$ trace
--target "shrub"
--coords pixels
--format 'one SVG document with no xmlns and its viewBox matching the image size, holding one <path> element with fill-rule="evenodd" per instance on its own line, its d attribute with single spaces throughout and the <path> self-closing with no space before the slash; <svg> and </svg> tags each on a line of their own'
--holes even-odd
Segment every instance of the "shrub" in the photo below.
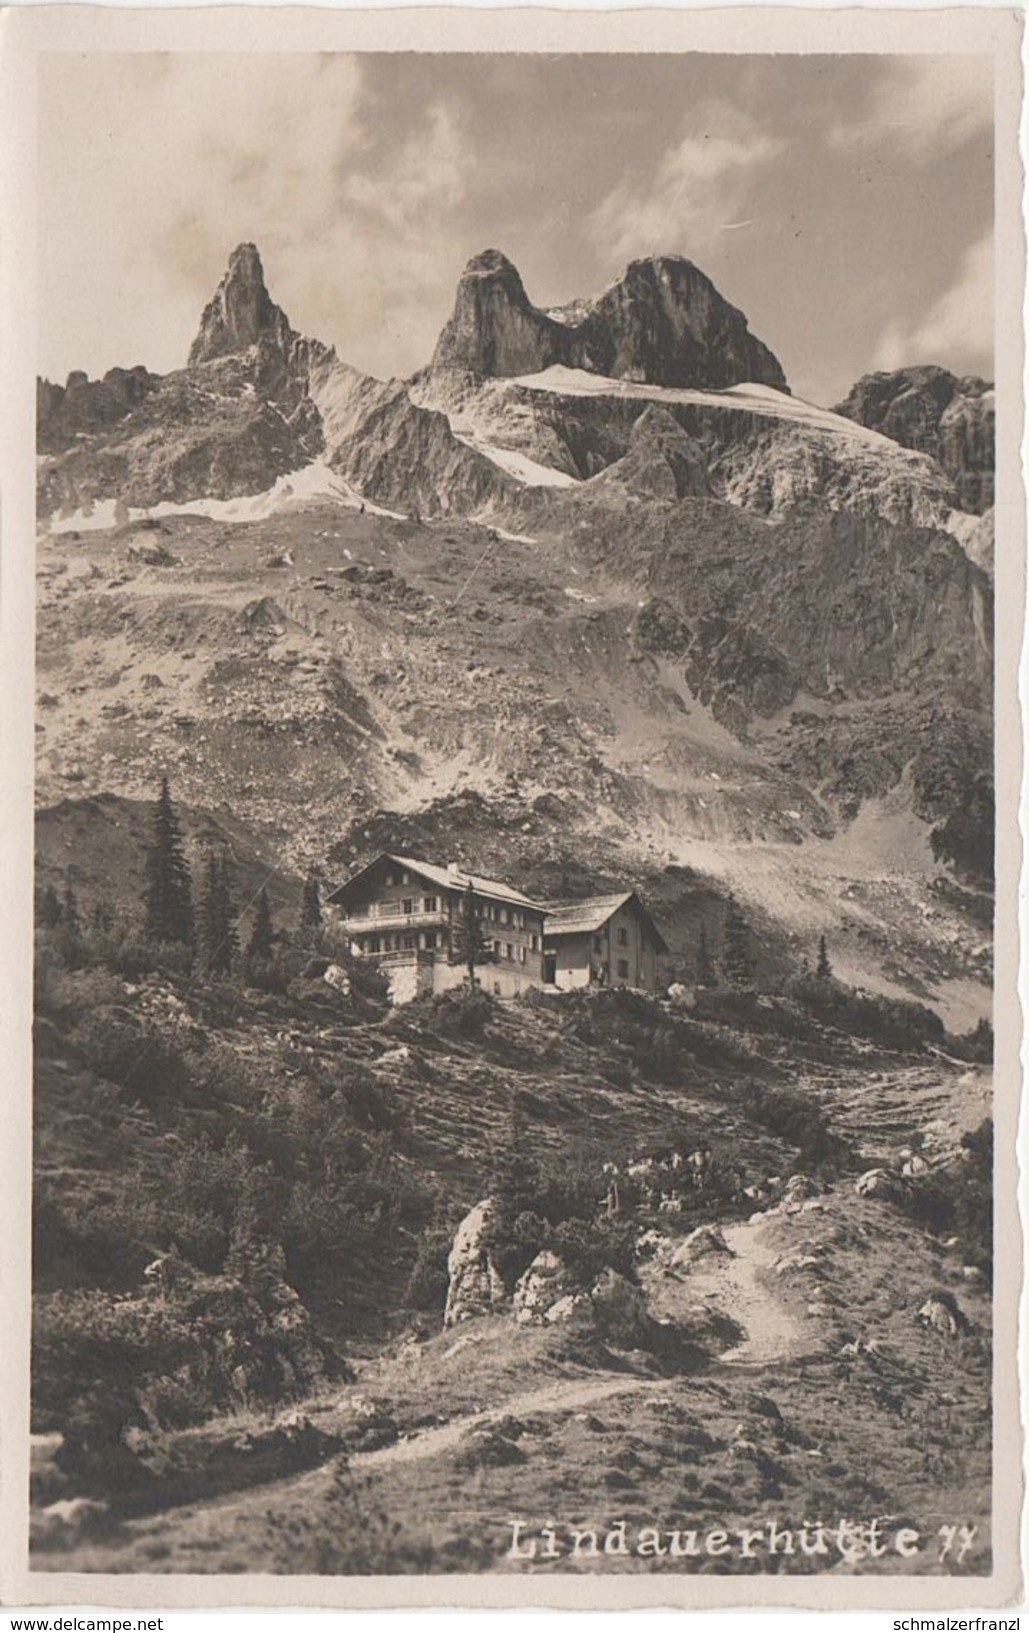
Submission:
<svg viewBox="0 0 1029 1633">
<path fill-rule="evenodd" d="M 129 1090 L 145 1102 L 182 1091 L 189 1082 L 188 1073 L 181 1049 L 160 1026 L 136 1015 L 126 1008 L 102 1005 L 78 1017 L 68 1033 L 68 1043 L 80 1060 L 98 1075 Z"/>
<path fill-rule="evenodd" d="M 341 1365 L 330 1349 L 316 1337 L 307 1314 L 290 1288 L 281 1283 L 263 1299 L 231 1277 L 192 1275 L 168 1298 L 151 1289 L 131 1300 L 93 1291 L 58 1293 L 35 1300 L 32 1362 L 35 1423 L 41 1429 L 60 1428 L 71 1444 L 97 1451 L 117 1446 L 122 1430 L 133 1422 L 174 1428 L 201 1421 L 218 1410 L 247 1403 L 293 1398 L 315 1387 L 325 1375 L 338 1375 Z"/>
<path fill-rule="evenodd" d="M 851 1153 L 847 1142 L 832 1132 L 818 1102 L 811 1096 L 791 1090 L 755 1085 L 746 1092 L 745 1101 L 748 1113 L 755 1121 L 789 1145 L 797 1147 L 800 1167 L 814 1171 L 850 1165 Z"/>
<path fill-rule="evenodd" d="M 945 1040 L 945 1029 L 938 1015 L 927 1007 L 912 1001 L 895 999 L 854 989 L 835 979 L 806 974 L 787 983 L 786 993 L 823 1021 L 843 1031 L 865 1036 L 887 1047 L 901 1049 L 921 1048 L 926 1042 L 941 1043 Z"/>
<path fill-rule="evenodd" d="M 992 1286 L 993 1274 L 993 1122 L 989 1118 L 962 1138 L 960 1155 L 947 1165 L 919 1178 L 901 1197 L 901 1204 L 906 1212 L 920 1224 L 937 1235 L 953 1232 L 959 1236 L 964 1262 L 976 1266 Z"/>
<path fill-rule="evenodd" d="M 436 1217 L 419 1236 L 417 1250 L 405 1290 L 404 1303 L 409 1309 L 442 1316 L 446 1301 L 449 1280 L 448 1259 L 455 1228 Z"/>
<path fill-rule="evenodd" d="M 464 987 L 436 995 L 428 1001 L 428 1021 L 433 1030 L 445 1038 L 469 1038 L 481 1036 L 485 1028 L 494 1017 L 495 1006 L 491 997 L 479 988 L 474 990 Z"/>
</svg>

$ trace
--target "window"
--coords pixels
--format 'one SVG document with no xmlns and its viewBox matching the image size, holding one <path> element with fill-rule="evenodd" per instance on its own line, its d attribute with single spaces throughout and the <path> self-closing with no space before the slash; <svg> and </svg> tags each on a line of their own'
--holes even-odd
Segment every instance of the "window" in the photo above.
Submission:
<svg viewBox="0 0 1029 1633">
<path fill-rule="evenodd" d="M 377 936 L 371 936 L 369 943 L 369 950 L 373 953 L 380 953 L 380 938 Z"/>
<path fill-rule="evenodd" d="M 410 874 L 406 871 L 402 873 L 398 882 L 404 885 L 408 885 L 410 882 Z"/>
<path fill-rule="evenodd" d="M 402 902 L 402 908 L 405 915 L 413 914 L 414 910 L 414 900 L 411 898 L 405 898 Z"/>
<path fill-rule="evenodd" d="M 501 908 L 499 914 L 499 921 L 501 925 L 507 925 L 508 921 L 508 912 L 506 908 Z"/>
<path fill-rule="evenodd" d="M 405 934 L 402 938 L 402 946 L 403 950 L 411 950 L 415 948 L 416 944 L 416 938 L 410 934 Z"/>
<path fill-rule="evenodd" d="M 617 937 L 618 945 L 624 947 L 628 946 L 628 932 L 626 927 L 623 926 L 618 928 Z"/>
<path fill-rule="evenodd" d="M 539 950 L 539 939 L 536 934 L 532 934 L 530 938 L 530 944 L 531 950 L 535 952 Z"/>
<path fill-rule="evenodd" d="M 499 996 L 501 993 L 501 983 L 498 981 L 494 981 L 493 988 L 495 995 Z"/>
<path fill-rule="evenodd" d="M 600 954 L 603 950 L 603 938 L 598 935 L 593 938 L 594 951 Z"/>
<path fill-rule="evenodd" d="M 435 896 L 427 896 L 423 898 L 423 911 L 427 913 L 433 913 L 437 911 L 438 907 L 438 898 Z"/>
<path fill-rule="evenodd" d="M 627 960 L 619 959 L 617 962 L 617 975 L 619 980 L 628 980 L 629 976 L 629 964 Z"/>
<path fill-rule="evenodd" d="M 506 956 L 509 961 L 514 961 L 514 946 L 510 943 L 506 943 Z"/>
<path fill-rule="evenodd" d="M 527 957 L 526 953 L 526 949 L 524 945 L 519 947 L 519 960 L 522 965 L 525 965 Z"/>
<path fill-rule="evenodd" d="M 425 933 L 425 946 L 427 950 L 433 950 L 437 947 L 438 943 L 437 933 L 433 930 Z"/>
</svg>

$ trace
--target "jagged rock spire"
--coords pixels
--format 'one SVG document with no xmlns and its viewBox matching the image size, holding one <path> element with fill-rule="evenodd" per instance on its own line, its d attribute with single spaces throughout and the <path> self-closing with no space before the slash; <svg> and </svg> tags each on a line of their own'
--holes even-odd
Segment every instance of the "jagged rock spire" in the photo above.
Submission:
<svg viewBox="0 0 1029 1633">
<path fill-rule="evenodd" d="M 201 364 L 220 356 L 242 352 L 261 341 L 268 341 L 285 353 L 296 338 L 284 312 L 272 302 L 266 287 L 260 254 L 253 243 L 242 243 L 231 254 L 227 269 L 213 297 L 204 310 L 198 333 L 189 352 L 189 365 Z"/>
</svg>

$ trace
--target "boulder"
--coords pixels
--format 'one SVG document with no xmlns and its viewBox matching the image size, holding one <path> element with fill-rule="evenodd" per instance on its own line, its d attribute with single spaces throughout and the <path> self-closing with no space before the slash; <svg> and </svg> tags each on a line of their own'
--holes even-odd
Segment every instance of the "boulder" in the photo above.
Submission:
<svg viewBox="0 0 1029 1633">
<path fill-rule="evenodd" d="M 515 1317 L 520 1324 L 551 1322 L 567 1319 L 586 1303 L 586 1295 L 581 1283 L 573 1275 L 565 1261 L 551 1251 L 545 1250 L 538 1253 L 516 1285 L 513 1302 Z"/>
<path fill-rule="evenodd" d="M 507 1293 L 502 1278 L 492 1260 L 487 1245 L 496 1221 L 495 1203 L 487 1198 L 477 1204 L 459 1225 L 448 1259 L 449 1284 L 444 1315 L 444 1326 L 448 1327 L 477 1316 L 493 1313 L 507 1304 Z"/>
<path fill-rule="evenodd" d="M 649 1313 L 645 1293 L 612 1267 L 605 1267 L 596 1278 L 589 1295 L 597 1327 L 603 1337 L 625 1348 L 652 1348 L 658 1324 Z"/>
<path fill-rule="evenodd" d="M 902 1185 L 899 1176 L 882 1167 L 869 1170 L 860 1176 L 855 1183 L 855 1191 L 858 1196 L 869 1198 L 878 1198 L 886 1200 L 895 1200 L 902 1194 Z"/>
<path fill-rule="evenodd" d="M 509 1466 L 526 1462 L 526 1453 L 498 1427 L 484 1425 L 471 1430 L 455 1457 L 455 1463 L 458 1468 L 471 1471 L 476 1469 Z"/>
<path fill-rule="evenodd" d="M 387 1403 L 373 1397 L 356 1395 L 340 1404 L 345 1415 L 341 1430 L 349 1450 L 365 1452 L 394 1444 L 399 1439 L 399 1426 Z"/>
<path fill-rule="evenodd" d="M 782 1201 L 786 1203 L 799 1203 L 819 1195 L 821 1189 L 817 1182 L 810 1177 L 802 1173 L 798 1173 L 791 1176 L 786 1182 L 783 1192 Z"/>
<path fill-rule="evenodd" d="M 176 566 L 179 560 L 163 545 L 144 538 L 136 538 L 129 546 L 127 552 L 129 559 L 151 566 L 162 567 Z"/>
<path fill-rule="evenodd" d="M 345 996 L 349 996 L 351 989 L 350 977 L 343 967 L 333 963 L 328 965 L 321 978 L 328 985 Z"/>
<path fill-rule="evenodd" d="M 972 1325 L 950 1292 L 943 1291 L 929 1295 L 917 1313 L 917 1320 L 923 1326 L 949 1339 L 955 1339 L 971 1332 Z"/>
<path fill-rule="evenodd" d="M 733 1251 L 729 1246 L 720 1227 L 716 1225 L 702 1225 L 691 1232 L 676 1249 L 670 1259 L 671 1268 L 684 1269 L 713 1253 L 723 1253 L 733 1257 Z"/>
<path fill-rule="evenodd" d="M 110 1525 L 109 1507 L 105 1502 L 84 1497 L 75 1497 L 54 1502 L 31 1517 L 31 1545 L 36 1548 L 69 1546 L 82 1538 L 98 1534 Z"/>
</svg>

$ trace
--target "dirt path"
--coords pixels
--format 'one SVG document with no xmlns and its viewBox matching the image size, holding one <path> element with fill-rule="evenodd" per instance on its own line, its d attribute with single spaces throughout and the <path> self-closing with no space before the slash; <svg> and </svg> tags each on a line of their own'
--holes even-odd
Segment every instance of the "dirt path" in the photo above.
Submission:
<svg viewBox="0 0 1029 1633">
<path fill-rule="evenodd" d="M 774 1264 L 781 1251 L 769 1241 L 769 1222 L 763 1219 L 724 1226 L 722 1231 L 730 1253 L 712 1252 L 683 1270 L 656 1271 L 648 1281 L 647 1290 L 654 1308 L 661 1316 L 689 1324 L 691 1308 L 709 1302 L 721 1313 L 733 1319 L 744 1331 L 744 1338 L 721 1355 L 720 1364 L 727 1366 L 761 1366 L 794 1358 L 810 1349 L 810 1339 L 803 1323 L 784 1305 L 775 1288 Z"/>
<path fill-rule="evenodd" d="M 648 1379 L 622 1375 L 554 1385 L 548 1388 L 539 1388 L 509 1397 L 490 1407 L 417 1434 L 375 1451 L 355 1454 L 351 1459 L 352 1466 L 368 1468 L 418 1461 L 456 1447 L 471 1429 L 510 1416 L 537 1415 L 585 1407 L 612 1396 L 669 1388 L 668 1378 Z"/>
<path fill-rule="evenodd" d="M 691 1310 L 708 1302 L 740 1325 L 744 1337 L 719 1358 L 718 1367 L 757 1369 L 803 1354 L 810 1345 L 805 1325 L 786 1308 L 778 1294 L 773 1267 L 779 1252 L 770 1239 L 768 1220 L 726 1226 L 723 1233 L 730 1252 L 713 1252 L 682 1271 L 652 1267 L 647 1289 L 655 1314 L 689 1323 Z M 186 1505 L 172 1512 L 131 1521 L 113 1549 L 98 1543 L 77 1552 L 75 1568 L 90 1570 L 137 1569 L 137 1550 L 158 1538 L 178 1558 L 209 1547 L 212 1536 L 236 1536 L 251 1516 L 268 1514 L 269 1503 L 295 1511 L 316 1503 L 331 1486 L 332 1469 L 324 1465 L 280 1480 Z M 376 1471 L 422 1462 L 455 1450 L 471 1432 L 511 1417 L 543 1415 L 581 1409 L 607 1399 L 669 1390 L 671 1380 L 609 1373 L 533 1387 L 379 1449 L 352 1455 L 349 1465 L 356 1471 Z"/>
</svg>

